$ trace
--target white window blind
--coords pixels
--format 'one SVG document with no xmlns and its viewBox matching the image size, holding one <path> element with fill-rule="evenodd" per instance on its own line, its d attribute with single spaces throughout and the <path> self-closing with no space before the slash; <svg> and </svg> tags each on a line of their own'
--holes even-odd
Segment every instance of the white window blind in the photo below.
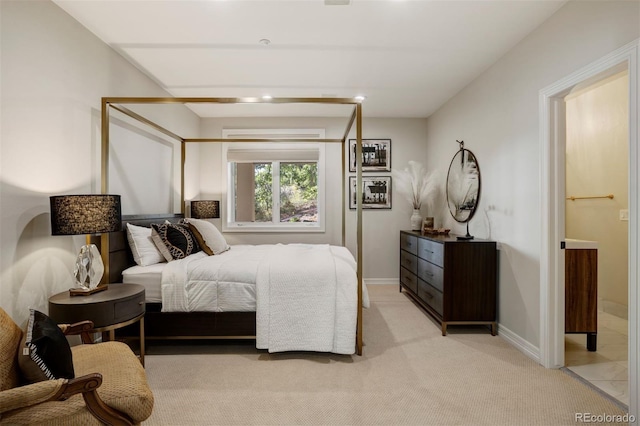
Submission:
<svg viewBox="0 0 640 426">
<path fill-rule="evenodd" d="M 311 146 L 306 149 L 246 149 L 231 147 L 227 150 L 227 162 L 252 163 L 276 161 L 289 162 L 311 162 L 318 161 L 320 156 L 319 150 L 317 146 Z"/>
</svg>

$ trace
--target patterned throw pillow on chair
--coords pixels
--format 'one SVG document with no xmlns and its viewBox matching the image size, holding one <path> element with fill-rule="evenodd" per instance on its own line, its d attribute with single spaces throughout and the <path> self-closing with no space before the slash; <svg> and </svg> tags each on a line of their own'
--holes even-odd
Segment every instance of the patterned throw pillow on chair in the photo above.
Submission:
<svg viewBox="0 0 640 426">
<path fill-rule="evenodd" d="M 19 347 L 18 360 L 20 369 L 25 382 L 32 383 L 45 380 L 52 380 L 62 378 L 71 379 L 75 377 L 70 346 L 65 335 L 56 323 L 46 315 L 38 311 L 31 309 L 28 324 Z"/>
<path fill-rule="evenodd" d="M 152 238 L 154 242 L 167 261 L 184 258 L 194 253 L 201 251 L 201 249 L 197 242 L 188 225 L 184 224 L 176 224 L 166 223 L 164 224 L 152 224 Z"/>
</svg>

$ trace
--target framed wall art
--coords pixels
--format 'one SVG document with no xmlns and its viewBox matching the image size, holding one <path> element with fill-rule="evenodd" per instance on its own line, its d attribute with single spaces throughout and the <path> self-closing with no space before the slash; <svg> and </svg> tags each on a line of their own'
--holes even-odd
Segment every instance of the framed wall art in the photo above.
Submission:
<svg viewBox="0 0 640 426">
<path fill-rule="evenodd" d="M 391 139 L 362 139 L 362 168 L 363 172 L 391 172 Z M 356 139 L 349 139 L 349 172 L 356 172 Z"/>
<path fill-rule="evenodd" d="M 363 197 L 362 209 L 391 209 L 391 176 L 363 176 L 362 181 L 363 189 L 362 193 Z M 356 209 L 356 176 L 350 176 L 349 181 L 349 209 Z"/>
</svg>

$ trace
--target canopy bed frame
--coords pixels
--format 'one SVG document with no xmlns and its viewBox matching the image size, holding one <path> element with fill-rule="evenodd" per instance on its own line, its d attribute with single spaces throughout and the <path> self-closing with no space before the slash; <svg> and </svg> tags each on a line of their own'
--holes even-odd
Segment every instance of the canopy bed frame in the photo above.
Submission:
<svg viewBox="0 0 640 426">
<path fill-rule="evenodd" d="M 109 193 L 110 113 L 113 109 L 179 142 L 181 147 L 180 196 L 181 214 L 125 216 L 124 221 L 141 226 L 164 220 L 177 221 L 184 216 L 186 202 L 184 198 L 186 143 L 257 142 L 291 142 L 293 139 L 271 138 L 238 139 L 228 138 L 184 138 L 159 125 L 126 107 L 125 105 L 196 104 L 286 104 L 353 105 L 342 139 L 295 138 L 295 142 L 338 143 L 342 144 L 342 246 L 346 243 L 346 224 L 345 217 L 347 208 L 345 200 L 346 171 L 345 150 L 347 138 L 354 124 L 356 125 L 356 212 L 357 244 L 356 255 L 357 295 L 357 318 L 355 352 L 361 356 L 363 351 L 362 314 L 363 304 L 362 249 L 362 101 L 354 98 L 207 98 L 191 97 L 179 98 L 165 97 L 161 98 L 145 97 L 103 97 L 101 112 L 101 193 Z M 160 312 L 159 304 L 147 303 L 146 332 L 148 338 L 193 339 L 200 338 L 209 339 L 222 338 L 226 339 L 255 338 L 255 312 Z M 101 253 L 104 261 L 106 282 L 122 282 L 122 270 L 134 264 L 124 231 L 101 235 Z"/>
</svg>

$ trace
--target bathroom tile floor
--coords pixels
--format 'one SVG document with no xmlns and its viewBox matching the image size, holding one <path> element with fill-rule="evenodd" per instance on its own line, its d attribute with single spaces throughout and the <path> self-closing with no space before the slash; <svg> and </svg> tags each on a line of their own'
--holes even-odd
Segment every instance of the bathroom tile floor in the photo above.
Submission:
<svg viewBox="0 0 640 426">
<path fill-rule="evenodd" d="M 586 347 L 586 334 L 565 334 L 565 365 L 568 369 L 624 404 L 629 406 L 628 379 L 628 320 L 610 314 L 599 310 L 598 318 L 597 351 L 589 352 Z"/>
</svg>

